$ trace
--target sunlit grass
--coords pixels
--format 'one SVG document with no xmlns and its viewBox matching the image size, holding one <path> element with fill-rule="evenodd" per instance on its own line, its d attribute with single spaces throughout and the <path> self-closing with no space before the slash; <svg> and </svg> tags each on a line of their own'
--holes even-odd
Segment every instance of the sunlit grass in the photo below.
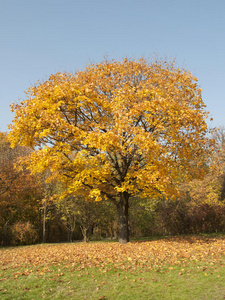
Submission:
<svg viewBox="0 0 225 300">
<path fill-rule="evenodd" d="M 225 295 L 225 236 L 188 236 L 186 237 L 175 237 L 156 240 L 132 242 L 125 245 L 103 242 L 97 243 L 49 244 L 0 249 L 0 299 L 111 299 L 224 299 Z"/>
</svg>

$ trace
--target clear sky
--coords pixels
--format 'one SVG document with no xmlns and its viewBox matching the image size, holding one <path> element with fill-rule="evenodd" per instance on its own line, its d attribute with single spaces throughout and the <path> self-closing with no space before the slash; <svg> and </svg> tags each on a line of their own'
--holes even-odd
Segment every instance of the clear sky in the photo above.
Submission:
<svg viewBox="0 0 225 300">
<path fill-rule="evenodd" d="M 25 91 L 38 80 L 46 80 L 50 74 L 61 71 L 72 72 L 78 69 L 85 68 L 87 62 L 99 62 L 106 56 L 119 60 L 124 57 L 139 58 L 143 56 L 150 59 L 156 54 L 161 57 L 176 58 L 178 66 L 190 70 L 199 80 L 199 84 L 203 90 L 203 100 L 214 121 L 210 123 L 211 127 L 225 125 L 225 0 L 0 0 L 0 131 L 6 131 L 13 118 L 9 105 L 25 98 Z"/>
</svg>

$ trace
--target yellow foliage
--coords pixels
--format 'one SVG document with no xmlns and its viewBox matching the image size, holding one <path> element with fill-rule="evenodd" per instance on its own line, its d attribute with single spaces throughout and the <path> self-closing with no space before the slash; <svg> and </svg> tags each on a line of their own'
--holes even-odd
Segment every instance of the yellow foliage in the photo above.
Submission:
<svg viewBox="0 0 225 300">
<path fill-rule="evenodd" d="M 82 187 L 91 191 L 89 197 L 99 200 L 103 197 L 116 201 L 119 194 L 126 193 L 130 196 L 140 192 L 145 196 L 164 195 L 175 196 L 177 185 L 183 180 L 188 180 L 202 175 L 201 170 L 207 156 L 208 146 L 206 137 L 207 127 L 205 120 L 207 116 L 201 96 L 201 90 L 196 83 L 197 79 L 187 71 L 178 69 L 172 64 L 157 62 L 149 63 L 143 59 L 137 61 L 125 59 L 121 62 L 113 61 L 105 61 L 101 63 L 88 66 L 85 70 L 73 74 L 59 73 L 50 76 L 48 80 L 42 83 L 38 83 L 27 91 L 27 99 L 17 104 L 12 104 L 12 110 L 16 112 L 9 136 L 12 146 L 19 144 L 30 146 L 37 150 L 30 155 L 29 168 L 34 172 L 50 169 L 53 177 L 58 179 L 65 183 L 69 192 L 80 192 Z"/>
</svg>

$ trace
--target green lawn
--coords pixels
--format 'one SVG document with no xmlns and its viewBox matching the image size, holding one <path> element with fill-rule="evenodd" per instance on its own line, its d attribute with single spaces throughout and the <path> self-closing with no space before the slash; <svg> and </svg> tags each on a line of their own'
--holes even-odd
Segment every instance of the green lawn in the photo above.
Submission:
<svg viewBox="0 0 225 300">
<path fill-rule="evenodd" d="M 98 243 L 92 242 L 88 244 L 81 243 L 65 244 L 51 244 L 6 248 L 0 248 L 0 299 L 124 299 L 225 299 L 225 236 L 216 237 L 210 236 L 187 237 L 176 237 L 157 240 L 133 242 L 123 245 L 116 243 Z"/>
</svg>

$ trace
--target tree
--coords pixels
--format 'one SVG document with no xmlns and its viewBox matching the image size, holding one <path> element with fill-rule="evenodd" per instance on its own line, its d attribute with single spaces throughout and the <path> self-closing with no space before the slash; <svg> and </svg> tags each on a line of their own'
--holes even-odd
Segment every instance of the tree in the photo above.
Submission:
<svg viewBox="0 0 225 300">
<path fill-rule="evenodd" d="M 18 104 L 12 104 L 12 110 L 15 111 L 14 124 L 10 125 L 11 131 L 9 135 L 13 147 L 19 144 L 42 149 L 31 152 L 29 166 L 33 173 L 50 169 L 52 174 L 51 179 L 56 179 L 66 184 L 68 193 L 77 193 L 98 201 L 104 199 L 112 201 L 117 206 L 119 229 L 119 242 L 123 244 L 129 241 L 128 219 L 129 201 L 130 197 L 139 194 L 145 197 L 149 196 L 153 198 L 160 195 L 164 197 L 174 197 L 177 185 L 182 181 L 186 181 L 194 177 L 200 177 L 205 169 L 201 168 L 205 162 L 209 144 L 206 137 L 207 130 L 205 106 L 201 97 L 201 91 L 191 73 L 178 68 L 172 63 L 154 61 L 150 63 L 143 59 L 137 61 L 126 59 L 122 61 L 104 61 L 98 64 L 89 65 L 84 71 L 80 71 L 74 74 L 62 73 L 52 74 L 46 82 L 39 82 L 28 90 L 26 99 Z"/>
<path fill-rule="evenodd" d="M 60 200 L 60 201 L 55 202 L 59 212 L 62 214 L 62 218 L 65 222 L 68 230 L 68 241 L 72 241 L 73 233 L 77 225 L 78 225 L 82 233 L 84 242 L 88 242 L 93 234 L 94 229 L 100 229 L 100 233 L 99 238 L 102 238 L 101 231 L 103 225 L 105 230 L 104 233 L 113 237 L 114 232 L 113 231 L 112 224 L 114 220 L 114 210 L 111 206 L 111 211 L 107 211 L 110 203 L 105 201 L 97 202 L 91 201 L 87 201 L 81 196 L 75 196 L 73 195 Z"/>
<path fill-rule="evenodd" d="M 19 176 L 19 172 L 17 172 L 13 169 L 13 165 L 18 157 L 24 155 L 26 155 L 26 149 L 17 146 L 15 149 L 10 148 L 10 145 L 8 141 L 7 142 L 7 137 L 6 133 L 0 132 L 0 196 L 7 192 L 10 188 L 15 180 Z"/>
<path fill-rule="evenodd" d="M 31 151 L 26 147 L 17 146 L 15 149 L 10 148 L 10 144 L 7 140 L 7 135 L 4 133 L 0 133 L 0 239 L 2 244 L 8 244 L 10 241 L 10 237 L 9 230 L 12 225 L 17 223 L 20 224 L 30 222 L 37 227 L 39 226 L 39 220 L 40 210 L 39 212 L 41 198 L 43 197 L 43 189 L 41 183 L 40 176 L 30 174 L 28 170 L 22 169 L 16 170 L 13 165 L 19 160 L 24 159 Z"/>
<path fill-rule="evenodd" d="M 182 185 L 181 188 L 184 192 L 188 193 L 193 201 L 193 204 L 199 205 L 201 203 L 212 205 L 215 204 L 224 204 L 220 201 L 225 200 L 224 193 L 225 155 L 225 130 L 222 126 L 221 128 L 215 128 L 212 132 L 212 138 L 215 141 L 214 146 L 214 151 L 210 158 L 210 172 L 202 179 L 195 179 L 187 183 Z"/>
</svg>

